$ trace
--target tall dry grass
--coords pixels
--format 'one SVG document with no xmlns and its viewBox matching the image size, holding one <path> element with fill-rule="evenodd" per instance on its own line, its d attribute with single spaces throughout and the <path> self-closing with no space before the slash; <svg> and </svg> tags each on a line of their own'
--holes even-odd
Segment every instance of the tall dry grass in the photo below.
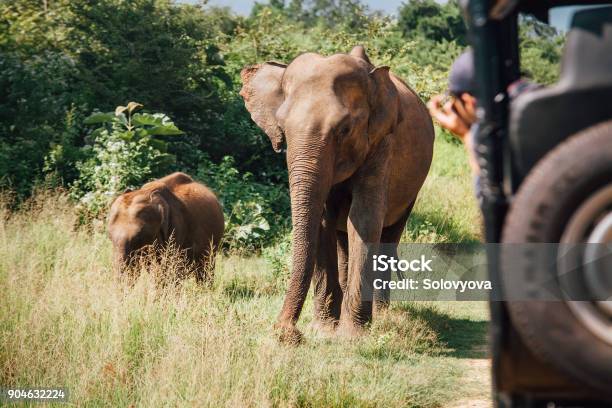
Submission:
<svg viewBox="0 0 612 408">
<path fill-rule="evenodd" d="M 437 407 L 461 396 L 487 393 L 488 389 L 466 382 L 466 360 L 473 345 L 483 344 L 487 314 L 484 304 L 394 304 L 391 310 L 373 324 L 368 335 L 354 342 L 321 336 L 307 328 L 313 310 L 309 296 L 300 325 L 306 333 L 306 343 L 297 348 L 278 345 L 271 329 L 281 304 L 285 282 L 264 258 L 218 256 L 214 283 L 209 287 L 197 285 L 193 277 L 171 284 L 159 285 L 159 276 L 174 277 L 182 263 L 170 254 L 153 264 L 142 263 L 139 277 L 130 285 L 116 281 L 111 270 L 111 247 L 103 228 L 75 229 L 75 210 L 64 194 L 39 194 L 20 211 L 11 212 L 2 204 L 0 210 L 0 386 L 64 386 L 69 390 L 69 399 L 75 406 L 174 406 L 375 407 Z M 434 199 L 442 187 L 435 184 L 436 177 L 455 177 L 438 170 L 423 192 L 416 216 L 425 218 L 441 209 L 472 211 L 464 192 L 447 201 Z M 474 227 L 456 214 L 449 218 L 432 218 L 430 233 L 449 238 L 475 236 Z"/>
</svg>

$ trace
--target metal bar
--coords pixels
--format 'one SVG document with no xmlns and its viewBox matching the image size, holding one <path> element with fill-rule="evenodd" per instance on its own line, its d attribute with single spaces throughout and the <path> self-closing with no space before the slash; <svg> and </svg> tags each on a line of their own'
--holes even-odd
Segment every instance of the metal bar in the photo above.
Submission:
<svg viewBox="0 0 612 408">
<path fill-rule="evenodd" d="M 470 0 L 468 4 L 469 26 L 472 46 L 474 50 L 475 62 L 475 71 L 478 84 L 477 98 L 478 102 L 478 125 L 474 137 L 478 162 L 481 170 L 481 183 L 483 198 L 481 209 L 483 214 L 485 229 L 485 241 L 491 243 L 500 242 L 504 220 L 507 210 L 507 203 L 503 188 L 504 174 L 504 142 L 507 120 L 507 98 L 506 91 L 511 70 L 510 63 L 512 58 L 504 54 L 505 49 L 510 47 L 500 47 L 508 38 L 504 39 L 504 34 L 509 35 L 507 23 L 492 20 L 487 16 L 492 5 L 490 0 Z M 491 323 L 490 334 L 491 338 L 493 399 L 496 407 L 507 407 L 512 405 L 511 397 L 499 392 L 502 379 L 500 378 L 502 349 L 509 327 L 507 312 L 504 303 L 490 301 Z M 499 259 L 497 251 L 488 251 L 489 277 L 495 289 L 492 298 L 500 295 L 501 279 L 498 268 Z M 518 54 L 512 50 L 512 55 Z"/>
</svg>

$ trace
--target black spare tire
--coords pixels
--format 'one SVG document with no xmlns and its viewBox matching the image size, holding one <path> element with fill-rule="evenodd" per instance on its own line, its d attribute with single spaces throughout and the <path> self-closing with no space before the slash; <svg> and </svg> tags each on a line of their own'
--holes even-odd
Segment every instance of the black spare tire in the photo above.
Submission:
<svg viewBox="0 0 612 408">
<path fill-rule="evenodd" d="M 612 245 L 612 121 L 608 121 L 579 132 L 547 154 L 532 170 L 521 186 L 513 201 L 505 223 L 502 243 L 575 243 L 598 242 L 605 245 Z M 581 302 L 568 300 L 554 301 L 530 300 L 518 301 L 512 299 L 508 303 L 509 312 L 513 323 L 523 340 L 534 353 L 578 382 L 603 391 L 604 395 L 612 397 L 612 302 L 590 300 Z M 516 248 L 509 250 L 507 244 L 502 251 L 502 280 L 504 287 L 522 290 L 538 291 L 536 282 L 552 281 L 554 285 L 563 285 L 558 279 L 560 267 L 553 254 L 526 249 L 517 257 Z M 611 282 L 612 271 L 580 271 L 577 275 L 586 291 L 600 291 L 592 299 L 601 299 L 602 285 L 592 283 L 593 278 Z M 534 294 L 525 294 L 525 300 Z"/>
</svg>

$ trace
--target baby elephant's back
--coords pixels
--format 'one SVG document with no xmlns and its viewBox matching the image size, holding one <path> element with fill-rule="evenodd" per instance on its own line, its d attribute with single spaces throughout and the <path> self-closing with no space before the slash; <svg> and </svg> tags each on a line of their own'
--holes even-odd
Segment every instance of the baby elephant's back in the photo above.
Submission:
<svg viewBox="0 0 612 408">
<path fill-rule="evenodd" d="M 200 243 L 204 245 L 208 245 L 211 239 L 215 246 L 219 243 L 224 231 L 224 220 L 222 208 L 216 196 L 209 188 L 202 184 L 195 181 L 187 175 L 179 172 L 180 173 L 174 173 L 159 180 L 164 183 L 173 194 L 184 204 L 188 226 L 192 232 L 194 241 L 205 241 Z"/>
</svg>

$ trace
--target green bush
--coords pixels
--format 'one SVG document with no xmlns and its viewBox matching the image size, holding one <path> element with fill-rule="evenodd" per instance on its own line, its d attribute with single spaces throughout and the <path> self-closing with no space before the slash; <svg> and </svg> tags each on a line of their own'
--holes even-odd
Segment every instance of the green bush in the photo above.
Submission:
<svg viewBox="0 0 612 408">
<path fill-rule="evenodd" d="M 202 155 L 196 177 L 216 192 L 223 206 L 226 220 L 225 248 L 236 249 L 251 251 L 273 243 L 290 228 L 290 201 L 286 184 L 265 184 L 255 181 L 251 173 L 241 173 L 236 169 L 234 159 L 230 156 L 225 157 L 217 165 Z"/>
<path fill-rule="evenodd" d="M 290 276 L 291 262 L 291 233 L 286 233 L 273 245 L 271 245 L 263 249 L 262 254 L 264 258 L 270 267 L 275 281 L 281 286 L 285 284 Z"/>
<path fill-rule="evenodd" d="M 165 175 L 176 158 L 168 152 L 168 142 L 162 138 L 183 134 L 165 114 L 134 113 L 143 106 L 132 101 L 126 106 L 120 106 L 112 113 L 95 112 L 84 121 L 88 125 L 102 125 L 89 134 L 92 144 L 83 148 L 84 154 L 89 158 L 78 163 L 79 176 L 72 186 L 72 195 L 78 199 L 89 216 L 97 217 L 103 214 L 111 199 L 127 187 L 138 188 L 151 178 Z"/>
</svg>

